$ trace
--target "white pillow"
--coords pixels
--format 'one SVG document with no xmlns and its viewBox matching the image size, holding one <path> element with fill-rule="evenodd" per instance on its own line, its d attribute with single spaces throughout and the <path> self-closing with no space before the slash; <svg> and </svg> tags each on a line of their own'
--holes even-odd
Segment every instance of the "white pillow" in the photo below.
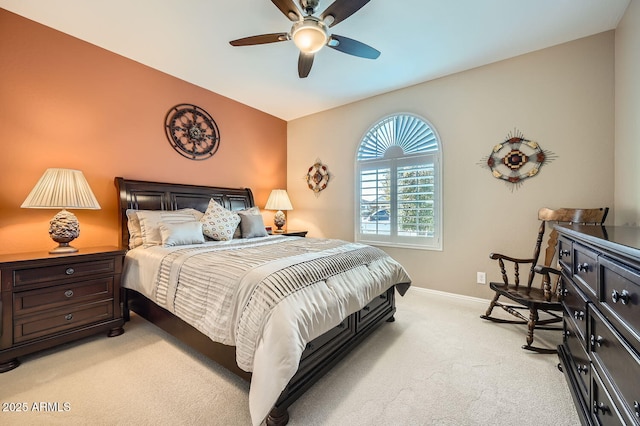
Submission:
<svg viewBox="0 0 640 426">
<path fill-rule="evenodd" d="M 142 241 L 145 247 L 162 244 L 162 237 L 159 228 L 159 223 L 161 222 L 173 224 L 193 221 L 197 221 L 200 217 L 201 213 L 194 209 L 184 209 L 173 211 L 164 211 L 140 210 L 136 212 L 140 225 Z"/>
<path fill-rule="evenodd" d="M 261 217 L 260 209 L 257 207 L 252 207 L 247 209 L 235 211 L 235 213 L 239 214 L 240 215 L 260 215 Z M 233 239 L 241 238 L 243 237 L 241 229 L 241 224 L 239 224 L 234 233 Z"/>
<path fill-rule="evenodd" d="M 220 206 L 215 200 L 211 199 L 204 215 L 200 220 L 203 225 L 203 231 L 204 235 L 218 241 L 227 241 L 233 239 L 234 233 L 240 220 L 240 216 Z"/>
<path fill-rule="evenodd" d="M 133 249 L 139 246 L 143 245 L 142 232 L 140 227 L 140 223 L 137 214 L 137 210 L 127 209 L 126 211 L 127 221 L 127 225 L 129 233 L 129 248 Z"/>
<path fill-rule="evenodd" d="M 159 222 L 159 228 L 163 246 L 172 246 L 192 244 L 199 244 L 205 242 L 202 230 L 202 223 L 198 221 L 188 221 L 190 222 L 176 223 L 171 223 Z"/>
</svg>

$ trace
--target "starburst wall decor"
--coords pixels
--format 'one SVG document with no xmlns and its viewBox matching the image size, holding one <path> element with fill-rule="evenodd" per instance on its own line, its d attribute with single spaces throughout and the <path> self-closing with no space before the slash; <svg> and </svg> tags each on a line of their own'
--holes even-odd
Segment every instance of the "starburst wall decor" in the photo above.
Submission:
<svg viewBox="0 0 640 426">
<path fill-rule="evenodd" d="M 522 132 L 516 129 L 509 133 L 504 141 L 494 146 L 491 153 L 486 157 L 482 161 L 479 165 L 489 169 L 495 178 L 503 180 L 506 184 L 510 186 L 511 190 L 519 188 L 525 180 L 538 174 L 542 166 L 555 159 L 555 155 L 550 151 L 544 150 L 540 147 L 539 143 L 525 138 Z"/>
</svg>

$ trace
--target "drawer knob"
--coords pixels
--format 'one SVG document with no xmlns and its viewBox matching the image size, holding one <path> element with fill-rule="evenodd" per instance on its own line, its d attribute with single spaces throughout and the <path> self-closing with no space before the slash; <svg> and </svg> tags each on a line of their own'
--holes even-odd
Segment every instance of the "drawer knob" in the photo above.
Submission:
<svg viewBox="0 0 640 426">
<path fill-rule="evenodd" d="M 599 347 L 601 347 L 604 342 L 604 338 L 601 336 L 590 335 L 590 340 L 592 348 L 597 345 Z"/>
<path fill-rule="evenodd" d="M 613 290 L 611 296 L 612 300 L 614 303 L 618 303 L 619 301 L 624 305 L 628 304 L 630 300 L 631 296 L 631 294 L 626 290 L 622 290 L 622 292 L 618 292 L 617 290 Z"/>
<path fill-rule="evenodd" d="M 361 309 L 366 312 L 370 311 L 371 308 L 368 306 L 366 306 Z"/>
<path fill-rule="evenodd" d="M 75 293 L 71 290 L 66 290 L 64 294 L 67 298 L 71 298 L 74 294 Z"/>
<path fill-rule="evenodd" d="M 634 408 L 636 417 L 640 418 L 640 403 L 638 401 L 634 401 Z"/>
<path fill-rule="evenodd" d="M 577 271 L 580 272 L 588 272 L 589 270 L 589 264 L 585 262 L 586 263 L 578 264 L 577 265 Z"/>
<path fill-rule="evenodd" d="M 568 296 L 570 294 L 569 289 L 565 288 L 561 290 L 561 295 L 564 297 Z"/>
<path fill-rule="evenodd" d="M 308 344 L 307 342 L 306 349 L 311 350 L 315 349 L 314 348 L 314 346 L 310 341 Z"/>
<path fill-rule="evenodd" d="M 73 319 L 73 314 L 69 313 L 70 314 L 65 315 L 65 320 L 69 321 Z"/>
<path fill-rule="evenodd" d="M 70 267 L 66 269 L 65 272 L 66 275 L 71 275 L 75 273 L 75 270 L 72 268 Z"/>
<path fill-rule="evenodd" d="M 600 402 L 594 401 L 593 406 L 593 413 L 597 415 L 601 410 L 602 414 L 605 414 L 611 410 L 609 408 L 604 402 Z"/>
<path fill-rule="evenodd" d="M 576 320 L 580 320 L 581 321 L 585 319 L 585 312 L 583 311 L 574 311 L 574 315 L 573 315 Z"/>
<path fill-rule="evenodd" d="M 585 374 L 585 376 L 588 372 L 588 366 L 586 365 L 578 365 L 576 369 L 579 374 Z"/>
<path fill-rule="evenodd" d="M 561 258 L 565 256 L 569 256 L 570 255 L 570 251 L 565 249 L 561 250 L 560 249 L 559 256 Z"/>
</svg>

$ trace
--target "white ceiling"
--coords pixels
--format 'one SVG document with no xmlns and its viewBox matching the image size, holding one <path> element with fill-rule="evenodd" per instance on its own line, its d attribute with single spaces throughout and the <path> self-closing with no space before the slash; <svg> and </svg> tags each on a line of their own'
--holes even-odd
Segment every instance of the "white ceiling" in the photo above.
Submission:
<svg viewBox="0 0 640 426">
<path fill-rule="evenodd" d="M 270 0 L 120 0 L 98 1 L 76 0 L 0 0 L 0 7 L 283 119 L 290 120 L 372 96 L 615 28 L 631 0 L 372 0 L 348 19 L 332 28 L 330 32 L 361 41 L 383 52 L 377 60 L 362 59 L 325 48 L 317 53 L 309 78 L 300 79 L 297 74 L 298 51 L 292 41 L 257 46 L 231 47 L 227 41 L 251 35 L 289 31 L 291 23 Z M 321 0 L 318 13 L 331 4 L 331 0 Z"/>
</svg>

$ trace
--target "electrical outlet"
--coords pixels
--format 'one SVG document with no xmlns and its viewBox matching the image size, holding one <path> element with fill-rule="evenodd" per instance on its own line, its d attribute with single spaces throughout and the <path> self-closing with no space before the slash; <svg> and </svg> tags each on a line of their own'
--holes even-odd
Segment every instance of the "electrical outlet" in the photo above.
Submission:
<svg viewBox="0 0 640 426">
<path fill-rule="evenodd" d="M 480 284 L 486 284 L 486 273 L 484 272 L 477 272 L 477 283 Z"/>
</svg>

